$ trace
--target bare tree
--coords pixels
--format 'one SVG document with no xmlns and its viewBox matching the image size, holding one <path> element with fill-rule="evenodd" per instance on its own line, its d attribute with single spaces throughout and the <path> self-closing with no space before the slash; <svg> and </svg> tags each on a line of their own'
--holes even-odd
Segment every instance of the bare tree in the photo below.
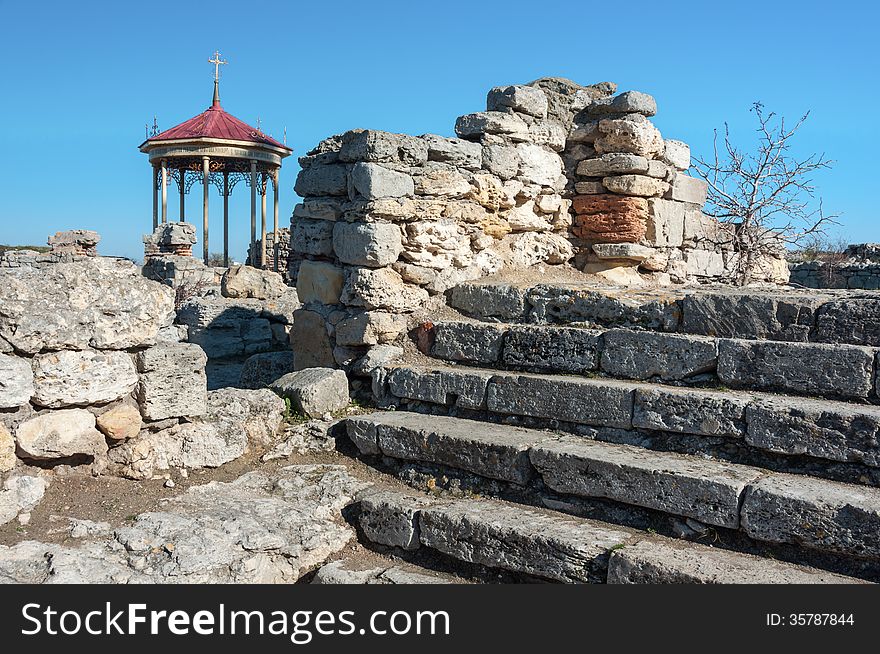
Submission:
<svg viewBox="0 0 880 654">
<path fill-rule="evenodd" d="M 751 109 L 758 119 L 758 144 L 754 151 L 743 150 L 732 143 L 729 128 L 725 122 L 723 140 L 716 129 L 713 143 L 714 155 L 712 159 L 694 158 L 694 168 L 697 174 L 708 183 L 708 198 L 706 212 L 722 222 L 731 224 L 734 250 L 737 254 L 730 274 L 734 283 L 747 284 L 771 256 L 779 257 L 786 246 L 797 246 L 809 237 L 825 234 L 825 230 L 837 216 L 824 213 L 822 199 L 816 196 L 812 175 L 818 170 L 830 168 L 833 162 L 821 154 L 813 154 L 802 160 L 790 155 L 790 142 L 808 117 L 809 111 L 791 128 L 786 127 L 785 119 L 773 113 L 765 113 L 762 103 L 754 103 Z"/>
</svg>

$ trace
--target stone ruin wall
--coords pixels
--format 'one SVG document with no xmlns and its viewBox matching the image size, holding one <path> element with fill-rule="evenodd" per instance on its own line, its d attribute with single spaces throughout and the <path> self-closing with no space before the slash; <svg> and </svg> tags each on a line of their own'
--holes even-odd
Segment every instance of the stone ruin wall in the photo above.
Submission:
<svg viewBox="0 0 880 654">
<path fill-rule="evenodd" d="M 867 243 L 865 244 L 851 244 L 836 260 L 823 260 L 790 263 L 790 283 L 810 288 L 880 290 L 880 244 Z"/>
<path fill-rule="evenodd" d="M 731 241 L 723 226 L 700 211 L 706 199 L 706 184 L 683 173 L 691 165 L 688 145 L 663 138 L 648 118 L 657 111 L 653 97 L 637 92 L 615 94 L 616 86 L 607 82 L 586 87 L 561 79 L 541 79 L 529 85 L 492 88 L 487 97 L 487 111 L 460 116 L 455 125 L 457 139 L 429 134 L 418 137 L 371 130 L 353 130 L 324 140 L 302 158 L 295 189 L 304 200 L 294 208 L 290 231 L 289 279 L 296 284 L 304 308 L 298 312 L 292 335 L 297 347 L 297 367 L 340 366 L 350 370 L 371 347 L 394 342 L 417 310 L 443 305 L 445 291 L 462 282 L 494 274 L 538 280 L 552 268 L 596 274 L 598 282 L 648 285 L 721 280 L 734 263 Z"/>
</svg>

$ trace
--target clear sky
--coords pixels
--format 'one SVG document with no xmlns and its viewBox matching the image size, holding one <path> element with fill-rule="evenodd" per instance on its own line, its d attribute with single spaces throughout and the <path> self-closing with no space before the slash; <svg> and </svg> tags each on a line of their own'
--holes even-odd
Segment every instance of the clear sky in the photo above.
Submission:
<svg viewBox="0 0 880 654">
<path fill-rule="evenodd" d="M 655 95 L 659 109 L 655 121 L 665 137 L 685 139 L 698 154 L 709 149 L 713 128 L 729 120 L 737 140 L 753 138 L 749 106 L 754 100 L 793 120 L 807 110 L 813 111 L 795 145 L 800 154 L 822 151 L 837 164 L 816 178 L 827 210 L 844 214 L 836 234 L 852 242 L 879 241 L 877 199 L 880 162 L 878 5 L 874 0 L 825 2 L 798 1 L 660 2 L 589 0 L 300 1 L 143 3 L 139 2 L 31 2 L 0 0 L 0 82 L 0 243 L 41 244 L 59 229 L 90 228 L 103 234 L 100 253 L 142 257 L 141 235 L 151 230 L 150 168 L 137 148 L 154 113 L 164 130 L 205 110 L 211 101 L 213 67 L 206 61 L 217 48 L 230 63 L 222 69 L 221 94 L 225 110 L 281 139 L 283 128 L 295 152 L 282 169 L 281 221 L 286 225 L 294 204 L 295 159 L 324 137 L 356 127 L 452 135 L 456 116 L 485 108 L 485 93 L 491 86 L 527 82 L 542 76 L 564 76 L 584 84 L 607 80 Z M 231 201 L 231 254 L 243 257 L 249 232 L 249 196 L 242 186 Z M 221 198 L 212 187 L 213 226 L 211 251 L 221 251 Z M 169 216 L 177 219 L 177 198 L 174 184 L 169 189 Z M 199 207 L 197 187 L 188 204 Z"/>
</svg>

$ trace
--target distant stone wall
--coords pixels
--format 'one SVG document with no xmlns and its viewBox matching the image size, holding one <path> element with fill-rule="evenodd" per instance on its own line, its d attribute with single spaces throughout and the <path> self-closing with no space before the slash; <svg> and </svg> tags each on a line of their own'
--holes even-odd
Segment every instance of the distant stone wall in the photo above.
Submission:
<svg viewBox="0 0 880 654">
<path fill-rule="evenodd" d="M 460 116 L 454 125 L 458 139 L 429 134 L 418 137 L 371 130 L 354 130 L 326 139 L 302 158 L 295 189 L 302 198 L 291 218 L 289 272 L 304 305 L 293 325 L 298 367 L 327 366 L 357 367 L 371 348 L 393 342 L 407 327 L 406 317 L 419 309 L 442 304 L 444 292 L 459 283 L 498 273 L 522 273 L 540 279 L 541 266 L 561 266 L 603 276 L 620 283 L 660 284 L 721 279 L 734 263 L 731 241 L 720 224 L 700 212 L 706 197 L 706 184 L 684 174 L 691 162 L 687 144 L 664 140 L 647 118 L 657 110 L 652 97 L 635 91 L 613 96 L 616 86 L 608 82 L 584 87 L 567 80 L 543 79 L 526 86 L 497 87 L 488 92 L 487 111 Z"/>
<path fill-rule="evenodd" d="M 880 244 L 854 244 L 849 246 L 837 262 L 831 261 L 814 261 L 793 263 L 789 265 L 791 283 L 810 288 L 860 289 L 871 290 L 880 289 Z"/>
<path fill-rule="evenodd" d="M 286 228 L 279 228 L 277 238 L 277 249 L 275 232 L 269 232 L 266 236 L 266 260 L 263 266 L 259 266 L 267 270 L 276 271 L 287 276 L 289 258 L 291 249 L 290 242 L 290 230 Z M 258 266 L 262 251 L 262 240 L 258 239 L 249 250 L 246 261 L 247 265 Z M 278 260 L 276 265 L 276 253 Z"/>
</svg>

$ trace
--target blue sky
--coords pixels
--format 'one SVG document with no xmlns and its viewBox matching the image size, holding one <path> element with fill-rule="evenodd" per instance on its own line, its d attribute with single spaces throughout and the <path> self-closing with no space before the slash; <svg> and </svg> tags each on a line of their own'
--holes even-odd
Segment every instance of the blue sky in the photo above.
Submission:
<svg viewBox="0 0 880 654">
<path fill-rule="evenodd" d="M 713 128 L 728 120 L 738 141 L 753 138 L 749 106 L 754 100 L 791 119 L 812 111 L 795 144 L 796 153 L 824 152 L 837 164 L 816 178 L 827 210 L 844 214 L 835 234 L 853 242 L 880 241 L 876 203 L 880 123 L 876 117 L 880 99 L 876 29 L 880 15 L 876 2 L 682 2 L 518 0 L 418 2 L 376 1 L 211 3 L 28 2 L 0 0 L 0 81 L 0 243 L 42 243 L 59 229 L 90 228 L 102 233 L 101 253 L 141 257 L 141 236 L 152 227 L 148 160 L 136 149 L 155 113 L 163 130 L 202 111 L 211 103 L 213 67 L 206 61 L 217 48 L 230 63 L 223 71 L 221 92 L 224 109 L 253 125 L 259 115 L 264 130 L 280 140 L 284 127 L 295 153 L 283 167 L 281 221 L 286 225 L 294 204 L 295 159 L 328 135 L 359 127 L 417 134 L 430 132 L 452 135 L 455 116 L 485 108 L 485 91 L 496 85 L 527 82 L 542 76 L 563 76 L 585 84 L 607 80 L 655 95 L 659 109 L 655 121 L 665 136 L 688 141 L 695 152 L 708 152 Z M 239 188 L 231 203 L 231 251 L 242 257 L 249 233 L 249 198 Z M 214 223 L 210 250 L 221 250 L 219 222 Z M 212 188 L 213 218 L 221 216 L 221 199 Z M 168 214 L 177 218 L 176 194 L 172 184 Z"/>
</svg>

